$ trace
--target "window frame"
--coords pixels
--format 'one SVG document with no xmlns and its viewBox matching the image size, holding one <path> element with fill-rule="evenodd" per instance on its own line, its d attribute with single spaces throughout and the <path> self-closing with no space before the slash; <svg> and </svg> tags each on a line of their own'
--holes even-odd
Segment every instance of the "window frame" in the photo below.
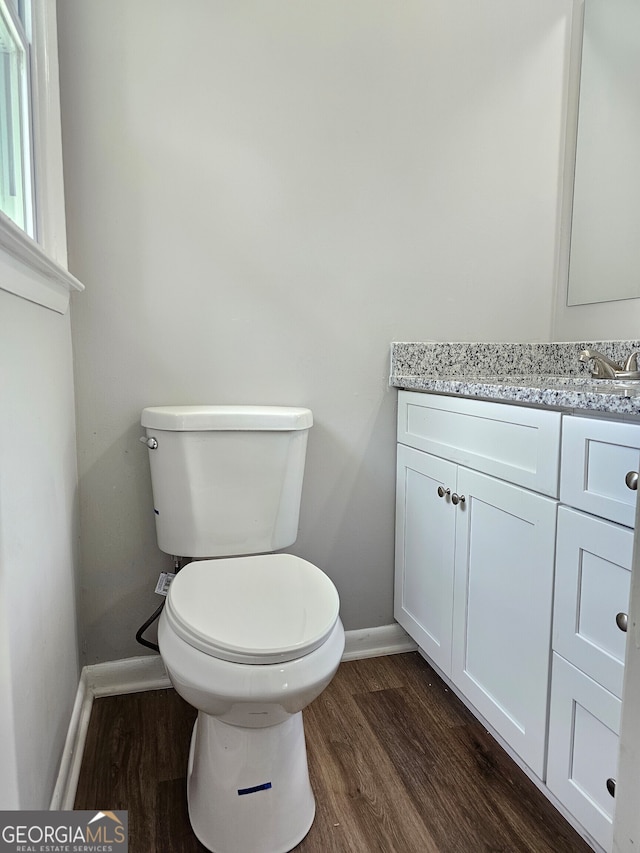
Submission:
<svg viewBox="0 0 640 853">
<path fill-rule="evenodd" d="M 33 169 L 33 183 L 35 187 L 34 212 L 34 240 L 0 210 L 0 263 L 7 268 L 7 275 L 0 275 L 0 288 L 62 314 L 66 313 L 71 292 L 84 290 L 84 286 L 67 270 L 66 238 L 57 40 L 56 0 L 38 0 L 25 6 L 31 14 L 25 28 L 30 35 L 31 130 Z"/>
<path fill-rule="evenodd" d="M 35 201 L 33 179 L 33 165 L 31 83 L 31 44 L 30 40 L 31 28 L 30 0 L 18 7 L 15 0 L 0 0 L 2 14 L 11 42 L 15 45 L 18 58 L 15 66 L 16 84 L 15 98 L 11 98 L 12 125 L 19 128 L 17 132 L 19 143 L 14 146 L 18 151 L 20 164 L 19 173 L 12 169 L 11 179 L 19 178 L 17 182 L 20 186 L 20 216 L 23 224 L 17 223 L 30 236 L 35 237 L 35 222 L 34 213 Z M 12 76 L 9 59 L 5 64 L 5 72 Z M 8 148 L 15 149 L 12 143 Z"/>
</svg>

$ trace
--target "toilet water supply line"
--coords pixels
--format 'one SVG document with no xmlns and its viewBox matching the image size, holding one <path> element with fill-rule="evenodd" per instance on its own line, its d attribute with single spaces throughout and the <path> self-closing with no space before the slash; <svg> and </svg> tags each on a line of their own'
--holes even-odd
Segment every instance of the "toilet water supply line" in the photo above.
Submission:
<svg viewBox="0 0 640 853">
<path fill-rule="evenodd" d="M 167 592 L 164 591 L 161 603 L 151 616 L 142 624 L 136 633 L 136 641 L 142 645 L 159 653 L 159 648 L 158 644 L 148 640 L 143 637 L 144 632 L 158 619 L 162 611 L 166 601 L 166 596 Z M 174 566 L 174 574 L 178 573 L 182 567 L 182 557 L 173 556 Z"/>
</svg>

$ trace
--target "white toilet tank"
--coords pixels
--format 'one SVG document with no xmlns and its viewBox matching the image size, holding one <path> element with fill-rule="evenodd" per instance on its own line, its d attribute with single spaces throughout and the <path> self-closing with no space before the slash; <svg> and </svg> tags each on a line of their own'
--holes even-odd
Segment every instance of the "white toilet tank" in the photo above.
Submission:
<svg viewBox="0 0 640 853">
<path fill-rule="evenodd" d="M 145 427 L 149 454 L 158 546 L 161 550 L 176 556 L 200 558 L 272 552 L 286 547 L 296 541 L 308 432 L 313 423 L 312 412 L 307 408 L 252 406 L 168 406 L 144 408 L 140 422 Z"/>
</svg>

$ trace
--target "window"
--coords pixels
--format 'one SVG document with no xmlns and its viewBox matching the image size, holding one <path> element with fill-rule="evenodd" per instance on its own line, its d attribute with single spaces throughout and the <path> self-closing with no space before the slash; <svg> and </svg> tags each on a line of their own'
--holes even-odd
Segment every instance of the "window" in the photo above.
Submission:
<svg viewBox="0 0 640 853">
<path fill-rule="evenodd" d="M 30 236 L 34 236 L 33 172 L 31 134 L 30 49 L 30 17 L 29 0 L 0 0 L 0 209 Z"/>
<path fill-rule="evenodd" d="M 0 0 L 0 289 L 62 314 L 66 313 L 71 292 L 83 290 L 83 286 L 67 269 L 58 70 L 56 0 Z"/>
</svg>

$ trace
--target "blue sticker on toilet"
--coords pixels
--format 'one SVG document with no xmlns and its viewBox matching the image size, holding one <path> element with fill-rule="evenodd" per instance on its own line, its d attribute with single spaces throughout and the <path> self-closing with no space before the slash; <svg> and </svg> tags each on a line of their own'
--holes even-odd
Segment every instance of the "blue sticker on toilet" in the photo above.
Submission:
<svg viewBox="0 0 640 853">
<path fill-rule="evenodd" d="M 237 793 L 241 796 L 253 793 L 260 791 L 267 790 L 272 788 L 272 782 L 267 782 L 260 785 L 255 786 L 246 788 L 238 789 Z"/>
</svg>

